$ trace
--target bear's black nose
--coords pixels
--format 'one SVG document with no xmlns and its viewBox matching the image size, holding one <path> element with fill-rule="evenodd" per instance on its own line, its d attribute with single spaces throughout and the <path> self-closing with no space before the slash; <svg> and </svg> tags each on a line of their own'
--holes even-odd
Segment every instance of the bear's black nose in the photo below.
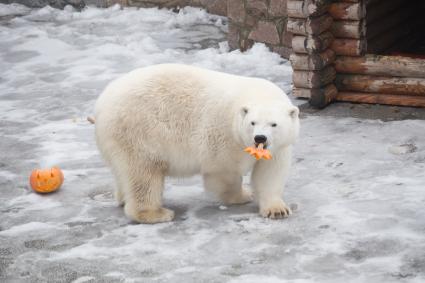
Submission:
<svg viewBox="0 0 425 283">
<path fill-rule="evenodd" d="M 263 135 L 256 135 L 254 138 L 255 142 L 259 144 L 261 143 L 265 143 L 267 141 L 267 137 Z"/>
</svg>

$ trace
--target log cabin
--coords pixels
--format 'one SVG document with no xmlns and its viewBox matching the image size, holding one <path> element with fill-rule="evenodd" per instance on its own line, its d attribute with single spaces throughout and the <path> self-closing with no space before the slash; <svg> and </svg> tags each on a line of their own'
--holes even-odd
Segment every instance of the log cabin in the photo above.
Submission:
<svg viewBox="0 0 425 283">
<path fill-rule="evenodd" d="M 425 1 L 420 0 L 287 0 L 287 31 L 292 33 L 292 52 L 290 59 L 293 69 L 293 93 L 295 97 L 307 98 L 312 106 L 322 108 L 335 101 L 382 104 L 421 107 L 425 107 Z"/>
</svg>

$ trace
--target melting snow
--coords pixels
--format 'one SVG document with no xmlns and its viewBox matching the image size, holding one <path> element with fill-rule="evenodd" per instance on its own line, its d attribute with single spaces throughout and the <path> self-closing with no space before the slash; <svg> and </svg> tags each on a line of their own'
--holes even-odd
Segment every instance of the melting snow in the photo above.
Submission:
<svg viewBox="0 0 425 283">
<path fill-rule="evenodd" d="M 229 51 L 225 42 L 226 20 L 192 8 L 183 9 L 177 14 L 167 10 L 112 7 L 108 9 L 87 8 L 80 13 L 68 7 L 62 11 L 51 8 L 29 9 L 17 4 L 0 6 L 0 281 L 37 281 L 84 282 L 88 281 L 123 282 L 415 282 L 425 281 L 425 121 L 382 122 L 377 120 L 308 116 L 302 120 L 302 133 L 295 150 L 293 170 L 284 197 L 296 210 L 293 216 L 280 222 L 259 218 L 255 204 L 226 207 L 203 193 L 200 176 L 181 180 L 167 179 L 164 204 L 176 211 L 176 222 L 155 225 L 135 225 L 127 220 L 112 198 L 113 178 L 100 159 L 95 145 L 92 125 L 85 121 L 86 116 L 91 115 L 96 97 L 110 80 L 137 67 L 164 62 L 181 62 L 237 74 L 262 77 L 273 81 L 288 92 L 292 81 L 290 64 L 269 51 L 264 45 L 256 44 L 249 52 Z M 65 172 L 65 184 L 56 194 L 36 196 L 28 187 L 28 174 L 34 167 L 60 165 Z"/>
</svg>

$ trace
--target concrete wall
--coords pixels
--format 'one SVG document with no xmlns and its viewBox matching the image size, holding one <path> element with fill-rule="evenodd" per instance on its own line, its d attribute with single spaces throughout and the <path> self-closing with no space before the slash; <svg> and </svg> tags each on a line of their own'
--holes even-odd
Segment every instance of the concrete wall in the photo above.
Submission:
<svg viewBox="0 0 425 283">
<path fill-rule="evenodd" d="M 229 17 L 229 28 L 228 39 L 230 47 L 233 49 L 239 48 L 245 50 L 251 47 L 254 42 L 263 42 L 275 52 L 279 53 L 283 58 L 288 58 L 291 52 L 291 47 L 292 35 L 286 31 L 287 17 L 286 4 L 288 0 L 228 0 L 227 16 Z"/>
</svg>

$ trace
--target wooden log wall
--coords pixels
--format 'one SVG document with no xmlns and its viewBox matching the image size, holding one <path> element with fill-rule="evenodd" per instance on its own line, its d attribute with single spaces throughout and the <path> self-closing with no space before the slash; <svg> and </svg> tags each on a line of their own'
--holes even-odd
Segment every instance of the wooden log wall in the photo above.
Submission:
<svg viewBox="0 0 425 283">
<path fill-rule="evenodd" d="M 342 101 L 425 107 L 425 59 L 396 56 L 384 56 L 372 54 L 365 55 L 365 53 L 378 53 L 390 50 L 390 46 L 405 46 L 413 42 L 407 40 L 413 30 L 421 30 L 425 23 L 419 15 L 425 11 L 417 4 L 421 1 L 388 0 L 361 0 L 359 1 L 340 1 L 331 5 L 330 13 L 334 18 L 334 23 L 331 29 L 336 39 L 333 42 L 331 46 L 337 55 L 334 64 L 337 73 L 335 82 L 338 92 L 335 100 Z M 340 10 L 345 8 L 345 14 Z"/>
<path fill-rule="evenodd" d="M 366 50 L 366 41 L 365 37 L 366 33 L 365 19 L 366 13 L 364 1 L 358 0 L 345 0 L 332 3 L 329 8 L 329 12 L 334 21 L 331 30 L 335 38 L 331 46 L 337 55 L 354 56 L 362 56 Z"/>
<path fill-rule="evenodd" d="M 335 68 L 333 66 L 336 57 L 334 51 L 330 48 L 333 38 L 331 31 L 333 20 L 329 12 L 329 8 L 333 0 L 288 0 L 287 5 L 288 21 L 287 30 L 293 34 L 292 44 L 293 54 L 291 54 L 290 59 L 293 69 L 293 94 L 297 97 L 309 98 L 310 104 L 315 107 L 322 108 L 329 104 L 336 97 L 337 91 L 333 82 L 336 76 Z"/>
<path fill-rule="evenodd" d="M 334 64 L 337 73 L 335 82 L 338 92 L 335 100 L 342 101 L 425 107 L 425 59 L 396 56 L 384 56 L 372 54 L 364 55 L 364 53 L 381 53 L 396 48 L 402 48 L 414 42 L 414 40 L 408 40 L 414 31 L 423 30 L 425 22 L 422 18 L 424 10 L 420 8 L 419 1 L 390 0 L 363 0 L 358 2 L 360 6 L 347 9 L 347 15 L 343 18 L 351 18 L 349 22 L 335 20 L 331 30 L 336 38 L 331 46 L 337 55 Z M 336 3 L 331 6 L 331 14 L 340 18 L 342 14 L 338 9 L 349 6 L 345 3 Z M 359 16 L 358 21 L 353 20 L 355 16 Z"/>
<path fill-rule="evenodd" d="M 410 38 L 412 30 L 425 29 L 425 21 L 419 15 L 425 11 L 425 4 L 420 1 L 389 0 L 288 0 L 287 6 L 288 16 L 288 30 L 293 33 L 292 46 L 293 54 L 289 57 L 293 68 L 293 94 L 297 97 L 309 98 L 310 104 L 319 108 L 324 107 L 334 100 L 341 101 L 425 107 L 425 59 L 396 56 L 366 55 L 367 51 L 379 52 L 385 50 L 390 46 L 404 46 L 413 42 Z M 418 11 L 412 11 L 415 6 Z M 409 25 L 403 25 L 407 21 Z"/>
<path fill-rule="evenodd" d="M 336 84 L 339 91 L 336 100 L 353 102 L 372 103 L 420 107 L 425 107 L 425 59 L 397 56 L 386 56 L 370 54 L 362 57 L 356 57 L 340 56 L 335 61 L 335 68 L 337 72 Z"/>
<path fill-rule="evenodd" d="M 342 0 L 338 1 L 326 0 L 288 0 L 287 7 L 288 17 L 288 30 L 293 33 L 292 48 L 294 52 L 290 57 L 293 69 L 294 96 L 309 98 L 310 104 L 316 107 L 324 107 L 337 98 L 338 91 L 335 84 L 336 73 L 334 63 L 338 56 L 362 56 L 366 51 L 365 28 L 365 14 L 364 3 L 360 0 Z"/>
</svg>

